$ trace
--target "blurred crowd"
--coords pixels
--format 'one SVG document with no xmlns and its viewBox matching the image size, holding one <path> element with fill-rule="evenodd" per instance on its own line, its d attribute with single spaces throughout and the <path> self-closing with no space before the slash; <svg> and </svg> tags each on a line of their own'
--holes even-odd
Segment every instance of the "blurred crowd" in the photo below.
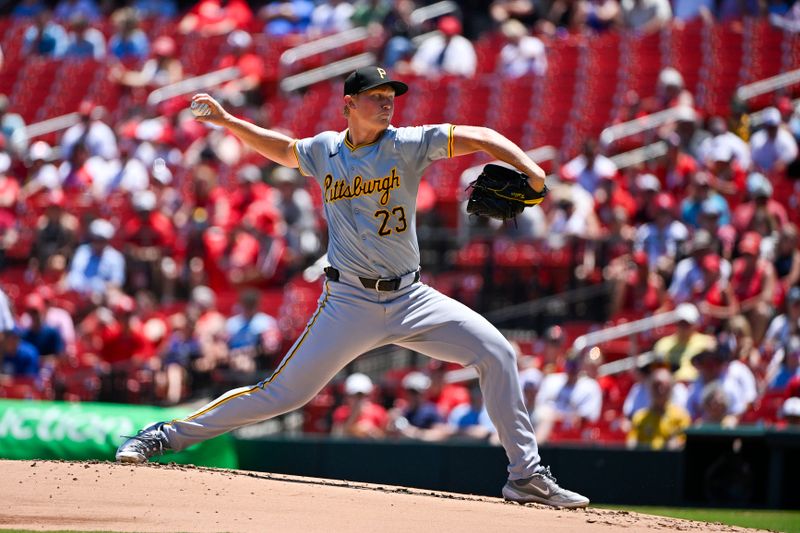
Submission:
<svg viewBox="0 0 800 533">
<path fill-rule="evenodd" d="M 700 332 L 701 315 L 695 306 L 688 304 L 679 308 L 679 321 L 673 332 L 658 339 L 648 356 L 640 360 L 635 369 L 623 376 L 603 372 L 604 354 L 598 346 L 579 352 L 570 349 L 561 326 L 550 327 L 539 341 L 528 347 L 538 355 L 529 355 L 517 344 L 520 387 L 539 442 L 577 442 L 658 449 L 680 449 L 684 444 L 688 427 L 734 428 L 739 424 L 768 423 L 777 428 L 800 428 L 800 374 L 796 373 L 800 359 L 800 341 L 781 349 L 779 367 L 768 365 L 768 380 L 756 376 L 749 358 L 758 356 L 744 320 L 737 320 L 735 331 L 716 336 Z M 455 381 L 449 377 L 462 372 L 436 360 L 425 366 L 381 375 L 376 382 L 358 371 L 323 391 L 314 403 L 330 406 L 304 428 L 364 439 L 403 438 L 434 441 L 456 438 L 497 443 L 497 435 L 485 407 L 476 378 Z M 754 407 L 765 399 L 771 404 L 772 414 Z M 800 309 L 800 288 L 793 294 Z"/>
<path fill-rule="evenodd" d="M 129 105 L 111 111 L 89 99 L 80 102 L 76 122 L 47 141 L 28 138 L 26 120 L 0 94 L 0 284 L 7 294 L 0 303 L 3 335 L 0 387 L 24 397 L 174 404 L 218 393 L 267 373 L 302 328 L 316 286 L 301 275 L 324 254 L 326 240 L 318 189 L 293 170 L 274 166 L 224 131 L 196 123 L 181 96 L 148 106 L 146 95 L 189 76 L 175 46 L 179 35 L 151 37 L 141 28 L 154 20 L 173 19 L 179 34 L 221 39 L 225 43 L 213 68 L 239 67 L 241 76 L 212 90 L 236 114 L 269 126 L 270 69 L 253 45 L 256 34 L 304 40 L 362 26 L 384 34 L 379 55 L 399 75 L 472 77 L 480 65 L 474 39 L 489 31 L 502 37 L 496 68 L 507 79 L 543 76 L 548 70 L 547 40 L 566 33 L 632 30 L 646 34 L 669 25 L 766 17 L 785 28 L 800 19 L 800 3 L 787 1 L 586 0 L 462 2 L 461 11 L 419 23 L 411 14 L 427 2 L 408 0 L 221 2 L 130 1 L 124 8 L 113 2 L 24 0 L 12 7 L 10 18 L 28 21 L 20 55 L 107 62 L 107 81 Z M 555 165 L 552 192 L 543 209 L 528 209 L 514 226 L 479 228 L 497 242 L 576 251 L 569 275 L 586 283 L 613 284 L 607 312 L 612 324 L 678 308 L 681 318 L 673 328 L 640 339 L 632 355 L 652 349 L 651 355 L 633 371 L 605 372 L 602 365 L 617 357 L 602 346 L 574 354 L 562 328 L 551 328 L 519 352 L 521 384 L 540 438 L 607 439 L 657 447 L 680 446 L 683 431 L 693 423 L 735 424 L 753 422 L 797 424 L 800 416 L 800 274 L 798 150 L 800 115 L 788 94 L 781 94 L 753 120 L 741 105 L 728 116 L 703 116 L 678 70 L 664 68 L 654 94 L 628 93 L 614 122 L 633 121 L 651 112 L 674 109 L 674 119 L 636 139 L 639 144 L 662 141 L 664 155 L 619 169 L 610 156 L 624 148 L 585 138 L 580 152 Z M 495 436 L 476 385 L 450 383 L 446 366 L 434 364 L 425 369 L 406 369 L 391 380 L 355 373 L 327 388 L 312 404 L 307 430 L 363 437 L 396 435 L 433 441 L 458 436 L 491 440 Z M 439 218 L 422 216 L 419 224 L 437 227 Z M 459 274 L 455 254 L 443 268 Z M 428 184 L 421 194 L 437 195 Z M 268 299 L 281 294 L 283 306 Z"/>
</svg>

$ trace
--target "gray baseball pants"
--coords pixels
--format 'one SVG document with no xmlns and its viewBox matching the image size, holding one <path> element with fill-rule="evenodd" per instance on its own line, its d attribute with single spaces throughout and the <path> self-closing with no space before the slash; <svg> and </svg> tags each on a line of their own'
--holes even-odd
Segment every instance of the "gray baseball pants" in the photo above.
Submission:
<svg viewBox="0 0 800 533">
<path fill-rule="evenodd" d="M 315 312 L 303 332 L 270 377 L 254 386 L 232 389 L 184 419 L 173 421 L 163 427 L 172 449 L 178 450 L 243 426 L 265 420 L 299 408 L 312 399 L 339 371 L 360 354 L 388 344 L 395 344 L 440 360 L 476 367 L 486 407 L 508 457 L 509 479 L 523 479 L 532 476 L 540 461 L 537 444 L 519 385 L 515 351 L 497 329 L 478 313 L 422 283 L 416 283 L 396 291 L 380 292 L 343 281 L 327 281 Z"/>
</svg>

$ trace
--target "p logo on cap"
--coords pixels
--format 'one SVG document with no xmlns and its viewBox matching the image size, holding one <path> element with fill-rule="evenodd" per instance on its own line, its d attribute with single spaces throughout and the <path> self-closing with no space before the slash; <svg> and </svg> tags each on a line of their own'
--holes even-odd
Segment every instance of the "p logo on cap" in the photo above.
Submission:
<svg viewBox="0 0 800 533">
<path fill-rule="evenodd" d="M 391 79 L 385 69 L 375 66 L 371 66 L 358 69 L 350 74 L 346 79 L 344 83 L 344 95 L 355 95 L 368 90 L 381 86 L 387 85 L 392 87 L 395 92 L 395 96 L 400 96 L 408 91 L 408 87 L 405 83 Z"/>
</svg>

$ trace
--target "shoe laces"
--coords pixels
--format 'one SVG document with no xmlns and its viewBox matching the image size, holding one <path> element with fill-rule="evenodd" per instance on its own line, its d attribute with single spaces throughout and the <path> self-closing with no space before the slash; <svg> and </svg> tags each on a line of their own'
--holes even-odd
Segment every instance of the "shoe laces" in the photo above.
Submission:
<svg viewBox="0 0 800 533">
<path fill-rule="evenodd" d="M 550 468 L 549 466 L 540 466 L 536 473 L 551 480 L 553 483 L 557 483 L 556 477 L 551 473 Z"/>
<path fill-rule="evenodd" d="M 140 451 L 144 451 L 151 454 L 156 452 L 163 455 L 164 447 L 164 440 L 162 436 L 160 428 L 153 430 L 141 430 L 134 436 L 123 436 L 123 438 L 130 439 L 136 442 L 130 443 Z"/>
</svg>

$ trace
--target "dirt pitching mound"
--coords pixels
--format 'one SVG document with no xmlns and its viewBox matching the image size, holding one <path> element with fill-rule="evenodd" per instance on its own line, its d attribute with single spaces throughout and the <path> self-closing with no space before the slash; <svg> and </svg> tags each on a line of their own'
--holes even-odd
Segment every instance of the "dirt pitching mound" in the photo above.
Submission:
<svg viewBox="0 0 800 533">
<path fill-rule="evenodd" d="M 598 509 L 578 510 L 557 510 L 535 505 L 517 505 L 494 498 L 477 497 L 404 488 L 241 471 L 234 471 L 174 465 L 125 465 L 103 462 L 0 461 L 0 529 L 107 531 L 255 532 L 270 531 L 285 533 L 326 532 L 479 533 L 529 530 L 554 532 L 723 531 L 753 531 L 734 527 Z"/>
</svg>

